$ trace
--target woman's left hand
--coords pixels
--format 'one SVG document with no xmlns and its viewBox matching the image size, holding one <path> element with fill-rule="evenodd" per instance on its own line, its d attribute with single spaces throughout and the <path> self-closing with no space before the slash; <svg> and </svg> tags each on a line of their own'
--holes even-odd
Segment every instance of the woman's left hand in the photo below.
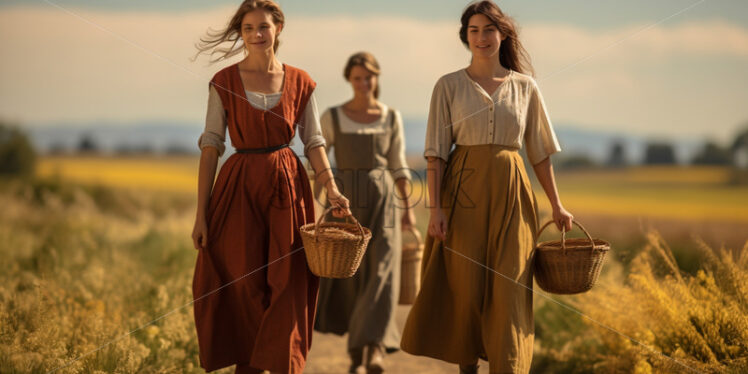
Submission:
<svg viewBox="0 0 748 374">
<path fill-rule="evenodd" d="M 566 210 L 560 204 L 554 207 L 552 212 L 553 220 L 559 230 L 568 231 L 572 230 L 572 225 L 573 215 Z"/>
</svg>

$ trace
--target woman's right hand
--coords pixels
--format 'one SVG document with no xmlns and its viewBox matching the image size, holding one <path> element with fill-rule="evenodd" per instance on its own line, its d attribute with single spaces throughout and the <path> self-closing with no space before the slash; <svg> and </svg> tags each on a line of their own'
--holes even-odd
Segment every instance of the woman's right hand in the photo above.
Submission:
<svg viewBox="0 0 748 374">
<path fill-rule="evenodd" d="M 447 219 L 443 212 L 441 208 L 436 208 L 431 211 L 428 228 L 428 233 L 432 236 L 441 239 L 443 242 L 446 238 L 447 226 Z"/>
<path fill-rule="evenodd" d="M 193 243 L 195 250 L 205 249 L 207 242 L 207 224 L 205 218 L 197 218 L 194 226 L 192 234 Z"/>
<path fill-rule="evenodd" d="M 330 202 L 331 206 L 336 207 L 332 210 L 333 216 L 339 218 L 352 215 L 350 208 L 350 204 L 348 199 L 335 187 L 328 189 L 328 201 Z"/>
</svg>

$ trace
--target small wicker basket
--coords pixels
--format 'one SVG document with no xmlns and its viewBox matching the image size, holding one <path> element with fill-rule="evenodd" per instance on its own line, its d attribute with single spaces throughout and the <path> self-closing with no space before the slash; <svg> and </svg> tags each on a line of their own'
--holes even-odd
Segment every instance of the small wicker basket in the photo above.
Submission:
<svg viewBox="0 0 748 374">
<path fill-rule="evenodd" d="M 585 292 L 591 289 L 599 276 L 606 254 L 610 249 L 610 244 L 604 240 L 593 239 L 584 227 L 576 221 L 572 221 L 586 234 L 587 238 L 566 239 L 564 230 L 561 231 L 563 239 L 538 243 L 534 261 L 534 276 L 538 285 L 547 292 L 557 294 L 575 294 Z M 549 221 L 538 231 L 538 238 L 543 230 L 554 221 Z"/>
<path fill-rule="evenodd" d="M 413 226 L 411 229 L 405 231 L 412 233 L 416 239 L 416 243 L 403 244 L 402 249 L 401 281 L 399 303 L 401 305 L 409 305 L 414 303 L 417 294 L 420 288 L 421 264 L 423 253 L 423 242 L 420 233 Z"/>
<path fill-rule="evenodd" d="M 362 227 L 358 221 L 352 215 L 346 216 L 351 218 L 356 224 L 344 222 L 322 222 L 327 213 L 335 207 L 329 207 L 319 218 L 316 223 L 311 223 L 301 226 L 300 231 L 309 268 L 317 276 L 329 278 L 349 278 L 355 274 L 360 264 L 372 234 L 368 228 Z"/>
</svg>

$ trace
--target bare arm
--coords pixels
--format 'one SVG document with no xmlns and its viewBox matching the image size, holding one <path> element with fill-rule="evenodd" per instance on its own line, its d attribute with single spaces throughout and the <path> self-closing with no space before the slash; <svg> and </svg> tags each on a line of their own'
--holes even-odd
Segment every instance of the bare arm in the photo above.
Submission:
<svg viewBox="0 0 748 374">
<path fill-rule="evenodd" d="M 409 180 L 405 177 L 401 177 L 395 181 L 400 198 L 402 201 L 403 215 L 401 219 L 401 230 L 412 230 L 416 222 L 416 217 L 409 199 L 409 193 L 408 188 Z"/>
<path fill-rule="evenodd" d="M 408 178 L 399 178 L 395 181 L 400 198 L 403 200 L 403 207 L 405 210 L 409 210 L 412 208 L 408 198 L 409 196 L 407 187 L 408 183 Z"/>
<path fill-rule="evenodd" d="M 344 215 L 351 215 L 348 199 L 340 193 L 334 179 L 332 171 L 326 154 L 324 146 L 319 146 L 309 150 L 307 156 L 315 173 L 315 185 L 319 184 L 325 186 L 328 200 L 332 205 L 338 207 L 332 211 L 336 217 L 340 217 Z"/>
<path fill-rule="evenodd" d="M 316 200 L 321 203 L 320 198 L 322 190 L 322 184 L 317 182 L 318 181 L 314 181 L 312 188 L 313 188 L 313 195 L 315 199 Z"/>
<path fill-rule="evenodd" d="M 443 159 L 436 157 L 428 157 L 427 176 L 427 180 L 429 196 L 429 202 L 428 206 L 431 212 L 441 209 L 439 204 L 440 200 L 440 188 L 444 170 L 445 164 Z"/>
<path fill-rule="evenodd" d="M 198 199 L 195 225 L 192 236 L 195 249 L 204 249 L 207 244 L 207 233 L 206 214 L 211 194 L 217 167 L 218 157 L 218 150 L 213 147 L 203 147 L 199 163 L 198 182 Z"/>
<path fill-rule="evenodd" d="M 428 157 L 427 176 L 427 180 L 429 195 L 429 202 L 428 206 L 430 211 L 430 219 L 428 229 L 429 234 L 442 240 L 445 240 L 447 228 L 447 221 L 440 204 L 441 198 L 441 186 L 445 165 L 445 161 L 438 157 Z"/>
<path fill-rule="evenodd" d="M 320 199 L 322 193 L 323 185 L 324 184 L 320 182 L 325 178 L 320 178 L 318 170 L 312 163 L 311 156 L 310 154 L 307 154 L 307 158 L 315 173 L 315 175 L 311 176 L 313 181 L 312 186 L 314 199 L 321 204 L 324 205 Z M 322 152 L 325 156 L 325 160 L 321 161 L 323 165 L 322 167 L 325 168 L 325 162 L 327 162 L 327 169 L 330 169 L 329 164 L 329 159 L 327 156 L 327 148 L 323 146 L 324 147 L 318 147 L 322 149 Z M 316 148 L 312 148 L 310 151 L 316 150 Z"/>
<path fill-rule="evenodd" d="M 573 216 L 563 208 L 559 196 L 555 180 L 552 164 L 548 156 L 544 160 L 534 165 L 533 168 L 539 182 L 548 198 L 552 208 L 553 214 L 553 219 L 560 231 L 563 227 L 566 232 L 567 231 L 571 230 Z"/>
</svg>

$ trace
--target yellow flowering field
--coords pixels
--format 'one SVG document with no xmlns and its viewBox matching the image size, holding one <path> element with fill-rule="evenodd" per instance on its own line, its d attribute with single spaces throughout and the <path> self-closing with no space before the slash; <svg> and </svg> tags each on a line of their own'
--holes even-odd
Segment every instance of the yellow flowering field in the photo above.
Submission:
<svg viewBox="0 0 748 374">
<path fill-rule="evenodd" d="M 635 167 L 624 169 L 558 173 L 557 182 L 564 205 L 570 210 L 584 213 L 636 217 L 653 217 L 695 221 L 702 220 L 716 220 L 748 223 L 748 185 L 729 185 L 730 170 L 722 167 L 670 167 Z M 199 159 L 194 156 L 149 157 L 145 156 L 120 157 L 112 156 L 57 156 L 41 158 L 37 174 L 44 177 L 56 175 L 76 181 L 120 187 L 189 193 L 195 194 Z M 423 206 L 427 197 L 424 173 L 413 185 L 412 198 Z M 541 208 L 548 209 L 547 199 L 538 183 L 533 183 Z"/>
<path fill-rule="evenodd" d="M 58 176 L 75 181 L 110 186 L 187 193 L 196 193 L 199 159 L 193 156 L 150 157 L 144 156 L 119 157 L 115 156 L 55 156 L 41 158 L 37 166 L 37 175 L 43 177 Z"/>
</svg>

